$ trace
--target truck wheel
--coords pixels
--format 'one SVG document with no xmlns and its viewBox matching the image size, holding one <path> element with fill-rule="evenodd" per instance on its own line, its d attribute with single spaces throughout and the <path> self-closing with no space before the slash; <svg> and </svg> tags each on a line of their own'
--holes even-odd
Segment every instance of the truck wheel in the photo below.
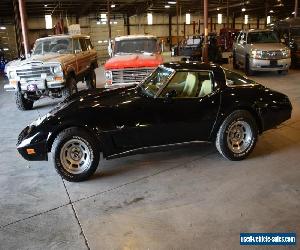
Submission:
<svg viewBox="0 0 300 250">
<path fill-rule="evenodd" d="M 86 79 L 86 84 L 88 89 L 92 89 L 96 88 L 96 77 L 95 70 L 92 68 Z"/>
<path fill-rule="evenodd" d="M 85 180 L 89 178 L 96 170 L 98 166 L 100 158 L 100 153 L 98 148 L 97 141 L 88 133 L 84 130 L 76 127 L 72 127 L 64 130 L 58 135 L 54 141 L 52 148 L 52 152 L 55 168 L 59 175 L 63 178 L 69 181 L 73 182 L 77 182 Z"/>
<path fill-rule="evenodd" d="M 254 71 L 252 69 L 251 71 L 250 64 L 249 56 L 246 56 L 245 67 L 245 73 L 247 76 L 251 76 L 254 75 Z"/>
<path fill-rule="evenodd" d="M 19 91 L 18 90 L 15 94 L 16 104 L 18 109 L 23 111 L 27 110 L 31 110 L 33 107 L 33 105 L 34 101 L 30 100 L 25 98 L 23 94 Z"/>
<path fill-rule="evenodd" d="M 70 76 L 71 77 L 68 77 L 66 82 L 66 86 L 62 91 L 62 95 L 65 97 L 71 96 L 73 94 L 78 92 L 77 85 L 77 83 L 74 77 Z"/>
<path fill-rule="evenodd" d="M 287 75 L 288 74 L 288 70 L 279 70 L 278 73 L 280 75 Z"/>
<path fill-rule="evenodd" d="M 242 110 L 237 110 L 230 114 L 224 121 L 220 127 L 217 136 L 215 144 L 218 151 L 226 158 L 230 160 L 236 161 L 244 159 L 251 153 L 254 148 L 257 141 L 258 135 L 258 131 L 256 122 L 252 115 L 248 111 Z"/>
</svg>

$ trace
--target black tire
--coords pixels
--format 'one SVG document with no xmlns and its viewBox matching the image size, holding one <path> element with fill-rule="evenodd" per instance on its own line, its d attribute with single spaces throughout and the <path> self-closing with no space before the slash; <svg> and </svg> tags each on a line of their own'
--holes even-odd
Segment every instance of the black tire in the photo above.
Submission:
<svg viewBox="0 0 300 250">
<path fill-rule="evenodd" d="M 215 143 L 218 151 L 226 158 L 230 160 L 237 161 L 245 159 L 252 151 L 256 144 L 258 137 L 258 130 L 256 122 L 252 115 L 248 111 L 242 110 L 237 110 L 230 114 L 223 122 L 218 131 Z M 245 147 L 244 149 L 240 149 L 237 147 L 232 146 L 232 143 L 235 139 L 238 146 L 241 147 Z M 237 130 L 233 133 L 235 127 Z M 245 135 L 244 133 L 240 131 L 244 131 Z"/>
<path fill-rule="evenodd" d="M 245 64 L 245 74 L 248 76 L 252 76 L 254 75 L 254 71 L 250 69 L 250 62 L 248 54 L 246 57 Z"/>
<path fill-rule="evenodd" d="M 62 96 L 65 97 L 71 96 L 73 94 L 78 92 L 76 79 L 73 77 L 71 76 L 67 78 L 66 82 L 66 86 L 63 90 L 62 88 Z"/>
<path fill-rule="evenodd" d="M 288 70 L 279 70 L 277 71 L 279 75 L 287 75 L 288 74 Z"/>
<path fill-rule="evenodd" d="M 96 170 L 98 166 L 100 158 L 100 153 L 97 142 L 92 136 L 84 130 L 76 127 L 72 127 L 64 130 L 56 137 L 52 146 L 52 155 L 54 163 L 55 168 L 59 175 L 66 180 L 73 182 L 78 182 L 83 181 L 89 178 Z M 75 162 L 72 163 L 70 159 Z"/>
<path fill-rule="evenodd" d="M 88 89 L 95 89 L 96 87 L 96 76 L 95 71 L 92 67 L 91 70 L 86 78 L 86 85 Z"/>
<path fill-rule="evenodd" d="M 235 69 L 239 69 L 239 66 L 236 61 L 236 56 L 234 52 L 233 54 L 233 68 Z"/>
<path fill-rule="evenodd" d="M 31 110 L 33 107 L 34 101 L 32 100 L 26 99 L 23 94 L 19 91 L 18 90 L 15 94 L 16 104 L 18 109 L 23 111 L 27 110 Z"/>
</svg>

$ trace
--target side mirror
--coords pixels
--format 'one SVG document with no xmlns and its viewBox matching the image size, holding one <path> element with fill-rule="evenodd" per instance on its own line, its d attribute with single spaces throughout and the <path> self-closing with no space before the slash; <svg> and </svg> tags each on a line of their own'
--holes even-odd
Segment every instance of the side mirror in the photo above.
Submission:
<svg viewBox="0 0 300 250">
<path fill-rule="evenodd" d="M 169 100 L 177 96 L 177 91 L 174 89 L 166 93 L 165 98 L 165 99 Z"/>
</svg>

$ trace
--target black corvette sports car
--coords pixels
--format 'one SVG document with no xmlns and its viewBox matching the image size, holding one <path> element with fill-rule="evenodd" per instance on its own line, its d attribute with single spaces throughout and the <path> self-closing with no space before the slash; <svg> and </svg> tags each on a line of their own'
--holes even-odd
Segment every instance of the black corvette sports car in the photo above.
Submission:
<svg viewBox="0 0 300 250">
<path fill-rule="evenodd" d="M 101 152 L 106 159 L 110 159 L 130 154 L 145 152 L 150 149 L 157 148 L 161 146 L 185 144 L 191 142 L 213 142 L 220 153 L 229 160 L 241 160 L 248 156 L 254 148 L 259 134 L 283 122 L 291 117 L 292 107 L 288 97 L 281 93 L 274 91 L 238 74 L 213 64 L 209 64 L 190 62 L 181 63 L 167 63 L 158 67 L 154 72 L 138 85 L 108 89 L 99 89 L 83 91 L 69 97 L 46 115 L 33 122 L 22 131 L 18 139 L 18 151 L 27 160 L 48 160 L 48 152 L 52 151 L 55 168 L 62 177 L 70 181 L 81 181 L 86 179 L 94 173 L 98 166 Z"/>
</svg>

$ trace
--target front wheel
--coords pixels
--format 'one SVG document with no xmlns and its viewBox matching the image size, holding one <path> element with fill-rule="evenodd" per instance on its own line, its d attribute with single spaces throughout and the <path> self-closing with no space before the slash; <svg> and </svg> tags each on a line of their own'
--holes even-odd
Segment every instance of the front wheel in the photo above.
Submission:
<svg viewBox="0 0 300 250">
<path fill-rule="evenodd" d="M 278 73 L 280 75 L 287 75 L 288 74 L 288 70 L 279 70 Z"/>
<path fill-rule="evenodd" d="M 233 68 L 235 69 L 239 69 L 239 65 L 237 64 L 236 55 L 237 54 L 233 53 L 233 58 L 232 56 L 233 62 Z"/>
<path fill-rule="evenodd" d="M 258 131 L 256 122 L 252 115 L 247 111 L 241 110 L 237 110 L 229 115 L 224 121 L 220 127 L 217 134 L 216 143 L 216 147 L 219 152 L 226 158 L 230 160 L 236 161 L 244 159 L 251 153 L 254 148 L 257 141 L 258 135 Z"/>
<path fill-rule="evenodd" d="M 71 77 L 68 77 L 66 81 L 66 85 L 64 89 L 62 91 L 62 95 L 65 97 L 71 96 L 73 94 L 78 92 L 76 79 L 74 77 L 70 76 Z"/>
<path fill-rule="evenodd" d="M 72 127 L 64 130 L 57 136 L 53 144 L 52 149 L 53 159 L 56 170 L 62 178 L 72 182 L 77 182 L 85 180 L 89 178 L 96 170 L 99 164 L 100 154 L 96 140 L 88 133 L 84 130 L 76 127 Z"/>
<path fill-rule="evenodd" d="M 246 57 L 245 66 L 245 73 L 247 76 L 251 76 L 254 75 L 254 71 L 252 69 L 251 71 L 250 62 L 249 56 Z"/>
<path fill-rule="evenodd" d="M 16 104 L 18 109 L 23 111 L 27 110 L 31 110 L 33 107 L 34 101 L 30 100 L 25 98 L 23 94 L 19 91 L 18 90 L 15 94 Z"/>
<path fill-rule="evenodd" d="M 92 89 L 96 88 L 96 77 L 95 70 L 93 69 L 91 69 L 91 71 L 86 78 L 86 84 L 88 89 Z"/>
</svg>

